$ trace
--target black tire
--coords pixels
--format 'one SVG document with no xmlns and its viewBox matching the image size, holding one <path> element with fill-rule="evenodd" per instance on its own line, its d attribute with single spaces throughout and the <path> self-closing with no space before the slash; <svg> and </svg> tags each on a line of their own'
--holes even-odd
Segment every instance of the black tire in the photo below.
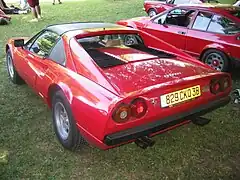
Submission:
<svg viewBox="0 0 240 180">
<path fill-rule="evenodd" d="M 192 123 L 199 126 L 204 126 L 210 123 L 211 121 L 212 120 L 202 117 L 198 117 L 193 119 L 192 118 Z"/>
<path fill-rule="evenodd" d="M 11 52 L 12 51 L 8 50 L 6 56 L 6 62 L 8 75 L 11 81 L 15 84 L 19 85 L 24 84 L 24 81 L 19 75 L 15 68 L 13 61 L 14 61 L 12 57 Z M 10 63 L 9 61 L 13 62 L 12 63 L 12 72 L 10 72 Z"/>
<path fill-rule="evenodd" d="M 151 9 L 148 11 L 148 14 L 150 17 L 153 17 L 154 15 L 157 15 L 157 12 L 154 9 Z M 155 14 L 153 15 L 153 14 Z"/>
<path fill-rule="evenodd" d="M 221 51 L 213 49 L 210 49 L 205 52 L 204 53 L 202 56 L 201 61 L 210 66 L 209 62 L 208 64 L 208 60 L 211 56 L 215 56 L 214 55 L 220 58 L 222 58 L 223 61 L 222 68 L 217 69 L 217 68 L 214 69 L 224 72 L 226 72 L 230 70 L 230 64 L 229 59 L 227 55 Z"/>
<path fill-rule="evenodd" d="M 69 150 L 74 151 L 78 149 L 83 145 L 86 145 L 87 143 L 81 135 L 77 128 L 76 123 L 73 117 L 69 102 L 68 101 L 65 96 L 61 90 L 60 90 L 56 92 L 55 93 L 52 98 L 52 114 L 53 124 L 54 130 L 58 140 L 62 145 L 65 148 Z M 61 136 L 57 127 L 57 124 L 55 110 L 55 106 L 57 103 L 61 103 L 64 107 L 67 113 L 69 122 L 69 130 L 68 134 L 67 139 L 63 139 Z"/>
</svg>

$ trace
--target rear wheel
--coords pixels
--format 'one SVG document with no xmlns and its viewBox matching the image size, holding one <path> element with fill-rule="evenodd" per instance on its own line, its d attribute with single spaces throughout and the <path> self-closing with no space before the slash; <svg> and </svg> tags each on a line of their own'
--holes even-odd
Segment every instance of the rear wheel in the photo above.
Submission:
<svg viewBox="0 0 240 180">
<path fill-rule="evenodd" d="M 24 83 L 23 79 L 21 78 L 15 69 L 14 62 L 13 64 L 13 59 L 11 55 L 11 51 L 9 50 L 8 49 L 6 56 L 6 61 L 8 74 L 11 81 L 15 84 L 19 84 L 19 85 Z"/>
<path fill-rule="evenodd" d="M 229 59 L 226 54 L 218 50 L 210 49 L 211 50 L 207 50 L 203 55 L 201 59 L 202 61 L 208 65 L 216 70 L 224 72 L 229 70 Z"/>
<path fill-rule="evenodd" d="M 153 9 L 151 9 L 148 11 L 148 15 L 151 17 L 155 16 L 156 14 L 157 16 L 157 12 Z"/>
<path fill-rule="evenodd" d="M 86 144 L 86 142 L 82 136 L 80 134 L 77 128 L 76 123 L 73 117 L 71 110 L 70 105 L 67 100 L 62 91 L 57 91 L 54 95 L 52 99 L 52 114 L 54 130 L 57 137 L 59 141 L 65 149 L 72 150 L 72 151 L 78 149 L 81 145 Z"/>
</svg>

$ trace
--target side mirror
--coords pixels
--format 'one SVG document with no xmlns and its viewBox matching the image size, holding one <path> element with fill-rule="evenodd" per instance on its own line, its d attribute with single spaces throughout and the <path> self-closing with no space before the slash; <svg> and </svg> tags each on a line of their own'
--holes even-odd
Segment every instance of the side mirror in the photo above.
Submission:
<svg viewBox="0 0 240 180">
<path fill-rule="evenodd" d="M 24 45 L 24 39 L 17 39 L 15 40 L 14 41 L 14 46 L 17 47 L 23 47 Z"/>
</svg>

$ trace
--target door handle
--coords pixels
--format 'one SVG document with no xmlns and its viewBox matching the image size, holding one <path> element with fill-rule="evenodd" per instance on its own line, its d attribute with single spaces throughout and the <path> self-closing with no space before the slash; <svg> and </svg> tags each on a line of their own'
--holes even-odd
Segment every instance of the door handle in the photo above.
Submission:
<svg viewBox="0 0 240 180">
<path fill-rule="evenodd" d="M 183 35 L 187 33 L 184 31 L 178 31 L 178 34 L 183 34 Z"/>
</svg>

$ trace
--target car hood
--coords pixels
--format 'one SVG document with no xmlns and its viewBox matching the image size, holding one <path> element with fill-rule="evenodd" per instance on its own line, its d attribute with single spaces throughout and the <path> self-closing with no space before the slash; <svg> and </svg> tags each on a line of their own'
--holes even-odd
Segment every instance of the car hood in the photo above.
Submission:
<svg viewBox="0 0 240 180">
<path fill-rule="evenodd" d="M 172 83 L 175 81 L 182 81 L 185 77 L 203 76 L 211 72 L 216 72 L 209 68 L 201 66 L 199 64 L 175 57 L 176 58 L 160 58 L 156 56 L 143 52 L 139 52 L 133 51 L 132 52 L 126 51 L 127 52 L 122 51 L 121 54 L 115 51 L 108 51 L 110 50 L 104 52 L 127 63 L 125 64 L 116 66 L 103 69 L 104 73 L 110 82 L 120 94 L 126 95 L 126 94 L 145 89 L 158 84 L 164 85 L 167 84 Z"/>
</svg>

